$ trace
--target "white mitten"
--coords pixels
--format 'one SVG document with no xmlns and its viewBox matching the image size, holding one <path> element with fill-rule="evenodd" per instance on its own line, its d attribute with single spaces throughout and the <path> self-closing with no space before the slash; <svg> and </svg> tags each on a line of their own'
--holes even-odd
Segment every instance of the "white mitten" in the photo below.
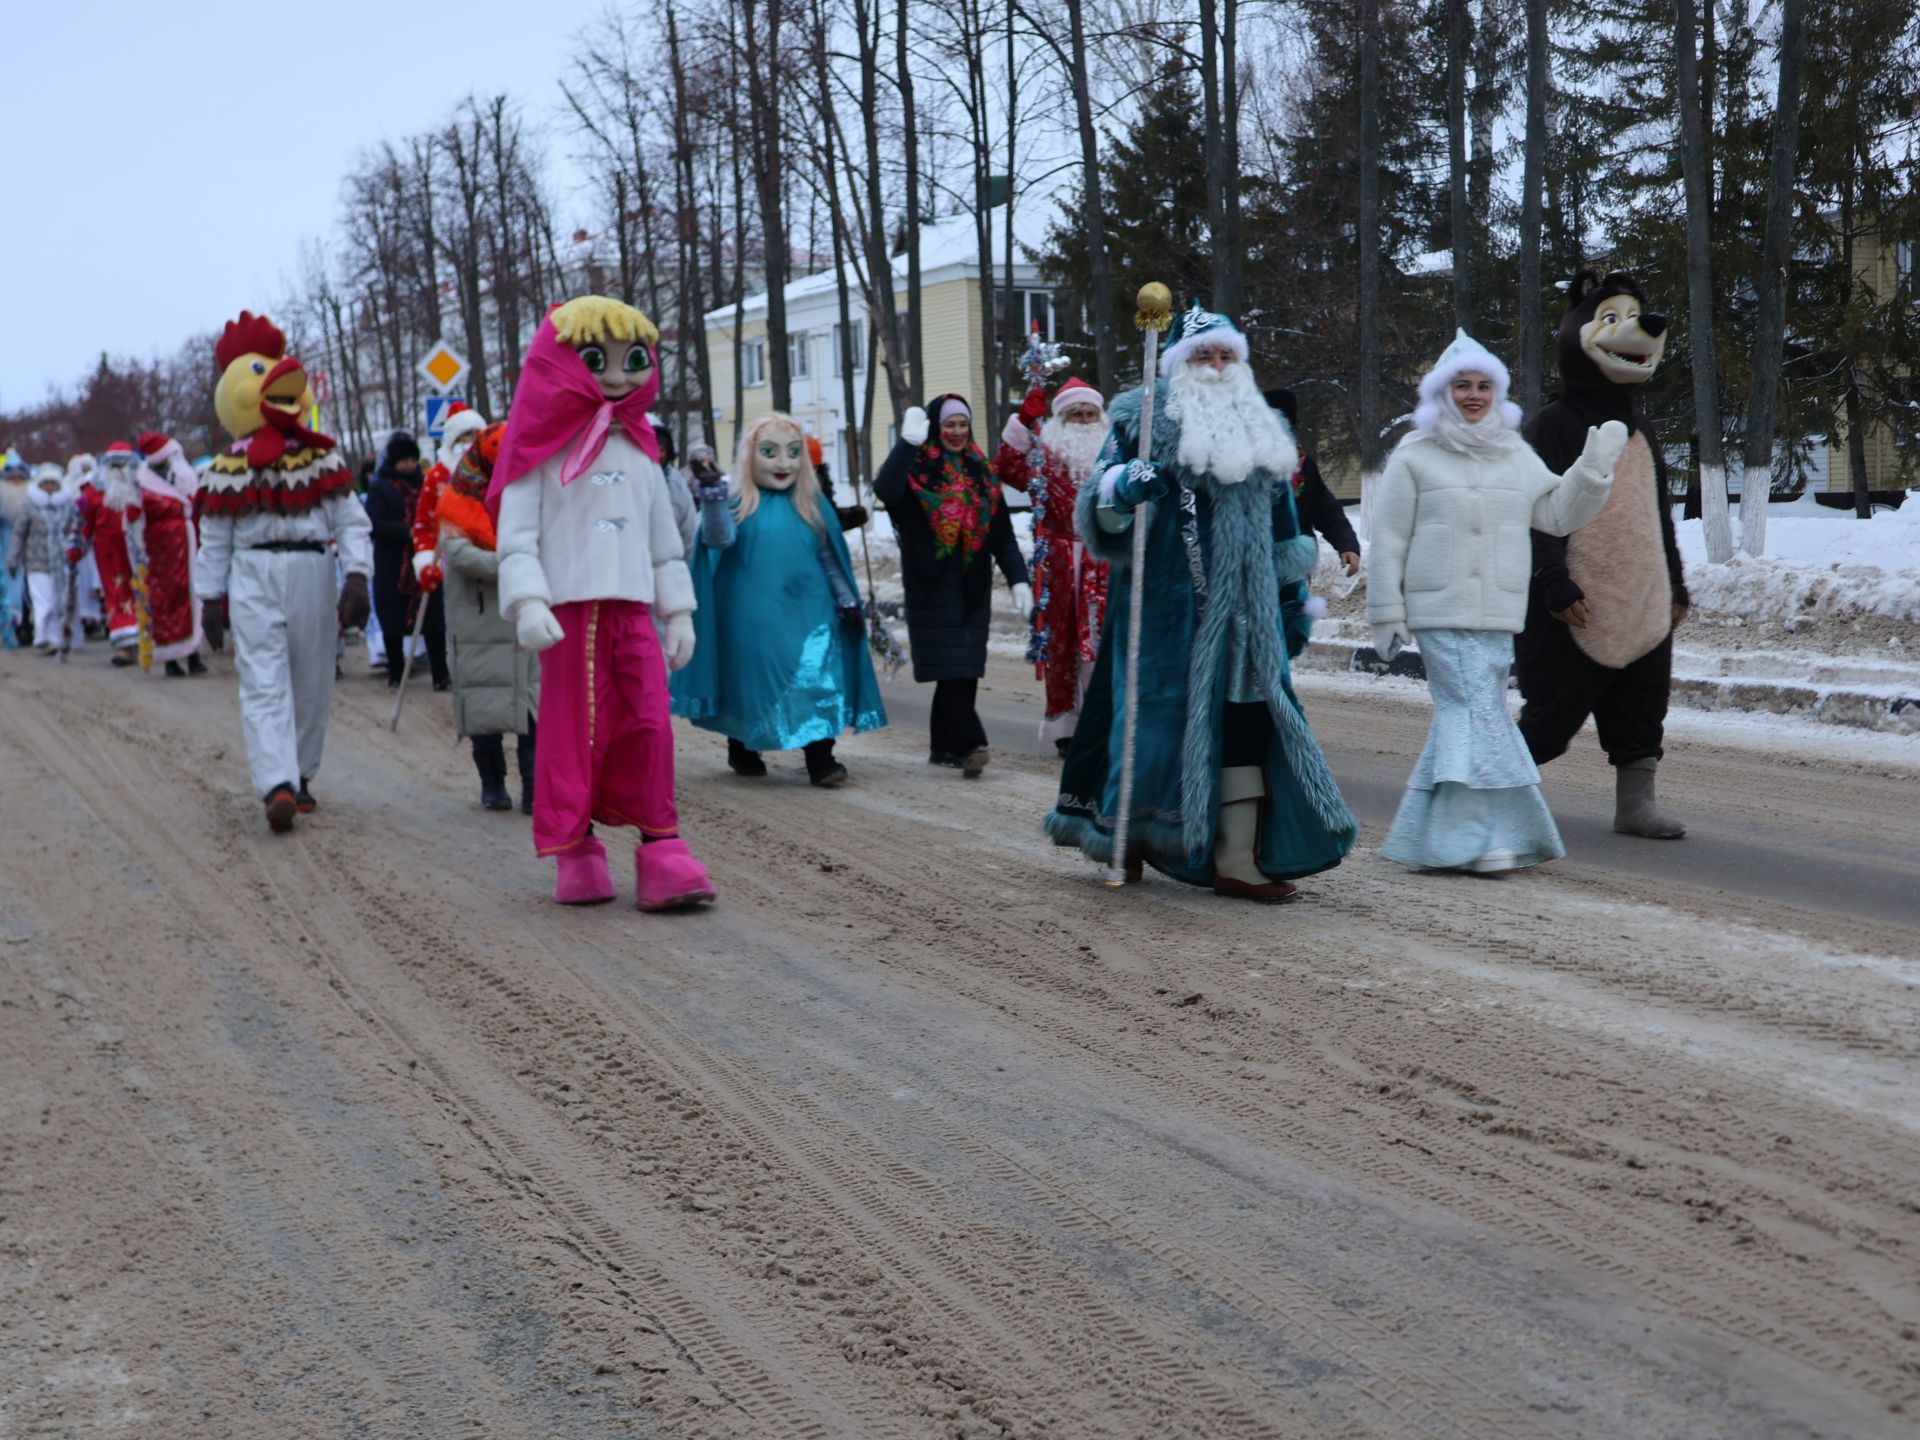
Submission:
<svg viewBox="0 0 1920 1440">
<path fill-rule="evenodd" d="M 1030 450 L 1036 437 L 1021 414 L 1015 413 L 1007 422 L 1002 432 L 1002 443 L 1017 453 L 1024 454 Z"/>
<path fill-rule="evenodd" d="M 1615 464 L 1625 447 L 1629 436 L 1628 428 L 1619 420 L 1610 420 L 1597 427 L 1590 427 L 1580 461 L 1583 468 L 1598 476 L 1610 478 Z"/>
<path fill-rule="evenodd" d="M 516 616 L 516 637 L 520 648 L 535 653 L 547 650 L 565 638 L 565 633 L 548 605 L 538 599 L 526 599 L 519 605 Z"/>
<path fill-rule="evenodd" d="M 428 567 L 438 563 L 437 553 L 432 551 L 420 551 L 413 554 L 412 563 L 416 579 L 420 578 Z"/>
<path fill-rule="evenodd" d="M 664 636 L 664 647 L 669 670 L 678 672 L 692 660 L 695 646 L 695 633 L 692 612 L 684 612 L 667 617 Z"/>
<path fill-rule="evenodd" d="M 1033 600 L 1031 586 L 1025 583 L 1017 583 L 1011 587 L 1014 607 L 1023 619 L 1031 615 L 1033 607 Z"/>
<path fill-rule="evenodd" d="M 1372 630 L 1375 651 L 1383 663 L 1390 662 L 1406 645 L 1409 639 L 1400 623 L 1373 624 Z"/>
<path fill-rule="evenodd" d="M 900 437 L 907 443 L 917 447 L 925 442 L 930 431 L 929 417 L 923 408 L 916 406 L 908 408 L 901 420 Z"/>
</svg>

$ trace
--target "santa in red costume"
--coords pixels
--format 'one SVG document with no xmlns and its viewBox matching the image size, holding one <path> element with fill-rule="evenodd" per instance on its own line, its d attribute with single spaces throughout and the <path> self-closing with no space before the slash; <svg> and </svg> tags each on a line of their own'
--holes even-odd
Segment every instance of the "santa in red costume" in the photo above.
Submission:
<svg viewBox="0 0 1920 1440">
<path fill-rule="evenodd" d="M 83 486 L 78 501 L 81 531 L 94 557 L 116 666 L 133 665 L 140 629 L 127 536 L 128 515 L 138 512 L 140 503 L 139 456 L 127 442 L 115 442 L 107 447 L 91 483 Z"/>
<path fill-rule="evenodd" d="M 999 480 L 1031 495 L 1034 509 L 1034 606 L 1029 654 L 1045 687 L 1045 715 L 1039 733 L 1064 753 L 1076 727 L 1081 700 L 1097 654 L 1106 603 L 1109 566 L 1091 557 L 1075 531 L 1074 514 L 1079 487 L 1088 480 L 1109 431 L 1104 403 L 1098 391 L 1080 379 L 1069 379 L 1048 403 L 1043 384 L 1031 388 L 1019 412 L 1008 420 L 993 465 Z"/>
<path fill-rule="evenodd" d="M 135 550 L 144 557 L 147 619 L 152 647 L 151 659 L 162 662 L 169 676 L 206 673 L 200 654 L 203 638 L 191 576 L 198 543 L 192 513 L 200 480 L 179 442 L 158 432 L 144 432 L 139 438 L 139 449 L 145 460 L 138 470 L 140 497 L 127 529 Z"/>
</svg>

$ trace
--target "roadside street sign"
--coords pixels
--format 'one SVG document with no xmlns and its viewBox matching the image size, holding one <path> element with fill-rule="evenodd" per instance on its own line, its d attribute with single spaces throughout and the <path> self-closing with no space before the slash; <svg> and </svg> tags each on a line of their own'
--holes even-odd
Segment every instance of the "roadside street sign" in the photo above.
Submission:
<svg viewBox="0 0 1920 1440">
<path fill-rule="evenodd" d="M 443 437 L 448 415 L 454 405 L 464 403 L 464 397 L 453 395 L 426 396 L 425 403 L 425 434 L 429 438 L 437 441 Z"/>
<path fill-rule="evenodd" d="M 419 370 L 435 388 L 443 394 L 451 391 L 453 387 L 466 373 L 468 366 L 463 357 L 443 341 L 437 341 L 422 358 L 419 364 Z"/>
</svg>

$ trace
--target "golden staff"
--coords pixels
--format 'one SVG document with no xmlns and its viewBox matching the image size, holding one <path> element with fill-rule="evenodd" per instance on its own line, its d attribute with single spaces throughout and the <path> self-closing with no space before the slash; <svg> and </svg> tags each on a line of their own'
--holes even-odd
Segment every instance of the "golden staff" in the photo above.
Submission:
<svg viewBox="0 0 1920 1440">
<path fill-rule="evenodd" d="M 1136 509 L 1134 519 L 1124 689 L 1123 743 L 1112 868 L 1105 883 L 1114 887 L 1124 886 L 1129 844 L 1137 725 L 1139 645 L 1144 613 L 1144 571 L 1147 533 L 1151 520 L 1151 502 L 1144 502 Z M 1155 392 L 1160 337 L 1172 321 L 1172 296 L 1166 285 L 1151 281 L 1138 291 L 1135 322 L 1144 332 L 1142 399 L 1139 424 L 1138 459 L 1151 460 Z"/>
</svg>

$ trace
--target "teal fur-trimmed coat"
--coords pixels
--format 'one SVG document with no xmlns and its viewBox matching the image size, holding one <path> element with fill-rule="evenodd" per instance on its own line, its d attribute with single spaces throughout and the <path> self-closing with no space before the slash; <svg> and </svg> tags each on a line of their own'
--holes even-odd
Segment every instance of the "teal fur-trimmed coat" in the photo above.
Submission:
<svg viewBox="0 0 1920 1440">
<path fill-rule="evenodd" d="M 1229 689 L 1231 619 L 1237 616 L 1273 725 L 1264 769 L 1268 792 L 1259 830 L 1257 865 L 1271 879 L 1297 878 L 1336 866 L 1353 846 L 1357 829 L 1291 685 L 1281 598 L 1284 586 L 1303 580 L 1313 568 L 1318 542 L 1300 529 L 1288 477 L 1257 469 L 1240 485 L 1221 485 L 1178 464 L 1178 424 L 1166 415 L 1167 384 L 1156 385 L 1151 459 L 1192 497 L 1197 557 L 1190 555 L 1182 490 L 1152 506 L 1146 545 L 1143 638 L 1129 852 L 1189 885 L 1211 886 L 1220 792 L 1223 717 Z M 1122 753 L 1124 670 L 1134 651 L 1130 635 L 1132 532 L 1107 533 L 1094 516 L 1101 486 L 1094 479 L 1081 487 L 1076 522 L 1090 550 L 1113 564 L 1109 601 L 1099 660 L 1063 772 L 1059 800 L 1044 822 L 1051 839 L 1103 863 L 1111 863 Z M 1113 427 L 1094 475 L 1137 455 L 1141 397 L 1137 389 L 1116 399 L 1109 410 Z M 1204 601 L 1193 573 L 1195 558 L 1206 580 Z"/>
</svg>

